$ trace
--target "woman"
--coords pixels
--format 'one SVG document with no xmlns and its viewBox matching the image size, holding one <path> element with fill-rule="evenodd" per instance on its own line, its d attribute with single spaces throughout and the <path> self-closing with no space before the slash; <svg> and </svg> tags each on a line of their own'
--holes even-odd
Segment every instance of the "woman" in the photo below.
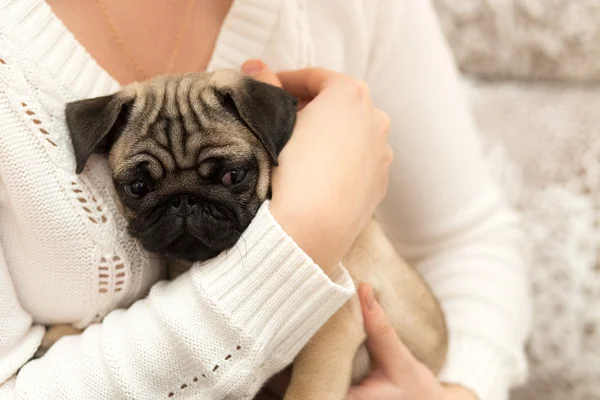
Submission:
<svg viewBox="0 0 600 400">
<path fill-rule="evenodd" d="M 310 336 L 352 293 L 351 283 L 337 263 L 384 194 L 389 153 L 385 143 L 385 119 L 369 100 L 392 118 L 389 141 L 396 154 L 387 194 L 378 215 L 401 254 L 418 266 L 444 307 L 451 335 L 450 351 L 440 384 L 407 354 L 398 339 L 374 332 L 384 318 L 373 303 L 364 310 L 377 370 L 363 385 L 350 389 L 349 398 L 502 399 L 527 373 L 522 349 L 528 327 L 528 299 L 524 265 L 516 246 L 519 238 L 514 219 L 484 170 L 473 125 L 460 94 L 456 73 L 428 1 L 188 0 L 61 0 L 0 0 L 0 219 L 0 383 L 8 398 L 184 398 L 202 387 L 202 398 L 251 398 L 270 375 L 291 361 Z M 299 114 L 299 122 L 274 174 L 272 203 L 264 205 L 243 238 L 248 248 L 242 259 L 231 251 L 172 282 L 155 284 L 146 299 L 140 300 L 163 274 L 162 266 L 139 255 L 114 204 L 110 178 L 103 160 L 97 156 L 82 175 L 76 177 L 63 114 L 66 101 L 112 93 L 122 84 L 160 74 L 240 66 L 246 59 L 259 57 L 275 70 L 295 70 L 316 65 L 343 72 L 349 76 L 311 69 L 278 75 L 284 88 L 313 102 Z M 27 363 L 43 336 L 42 324 L 68 323 L 87 328 L 83 334 L 60 340 L 42 359 Z M 278 80 L 255 61 L 244 66 L 247 73 L 274 84 Z M 364 86 L 348 76 L 367 81 L 370 99 Z M 377 351 L 383 344 L 393 346 L 389 352 Z"/>
</svg>

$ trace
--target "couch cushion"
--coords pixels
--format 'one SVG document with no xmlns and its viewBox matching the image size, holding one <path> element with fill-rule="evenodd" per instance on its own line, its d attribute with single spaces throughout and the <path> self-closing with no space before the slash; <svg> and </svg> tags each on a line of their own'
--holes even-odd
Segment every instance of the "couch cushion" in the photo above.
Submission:
<svg viewBox="0 0 600 400">
<path fill-rule="evenodd" d="M 564 79 L 582 81 L 600 80 L 600 0 L 434 0 L 443 27 L 462 71 L 469 74 L 489 78 L 550 79 Z"/>
<path fill-rule="evenodd" d="M 467 87 L 477 122 L 483 137 L 492 174 L 504 187 L 512 204 L 521 212 L 524 227 L 532 249 L 530 261 L 534 307 L 532 336 L 528 348 L 530 367 L 530 381 L 514 393 L 510 400 L 583 400 L 600 399 L 600 116 L 600 91 L 593 85 L 576 85 L 511 82 L 475 83 Z"/>
</svg>

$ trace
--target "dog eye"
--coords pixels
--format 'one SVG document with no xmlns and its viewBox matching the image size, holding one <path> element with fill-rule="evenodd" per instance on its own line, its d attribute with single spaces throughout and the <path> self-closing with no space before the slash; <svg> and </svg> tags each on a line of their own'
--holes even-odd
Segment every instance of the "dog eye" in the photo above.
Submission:
<svg viewBox="0 0 600 400">
<path fill-rule="evenodd" d="M 246 175 L 246 170 L 236 169 L 226 172 L 221 178 L 221 183 L 225 186 L 229 186 L 234 185 L 239 183 L 244 179 Z"/>
<path fill-rule="evenodd" d="M 140 199 L 147 195 L 151 190 L 149 183 L 145 181 L 140 179 L 140 180 L 135 181 L 125 185 L 124 190 L 128 196 L 134 199 Z"/>
</svg>

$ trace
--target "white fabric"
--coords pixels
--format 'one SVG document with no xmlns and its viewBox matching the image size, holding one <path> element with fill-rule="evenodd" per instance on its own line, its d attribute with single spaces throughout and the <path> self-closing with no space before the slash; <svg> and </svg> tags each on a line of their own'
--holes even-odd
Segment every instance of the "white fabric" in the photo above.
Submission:
<svg viewBox="0 0 600 400">
<path fill-rule="evenodd" d="M 120 86 L 100 68 L 41 0 L 0 0 L 0 249 L 0 383 L 0 394 L 25 399 L 87 398 L 175 398 L 249 398 L 272 372 L 290 360 L 311 335 L 352 293 L 352 284 L 343 272 L 333 283 L 300 251 L 275 222 L 265 205 L 236 248 L 170 283 L 159 283 L 144 297 L 165 269 L 140 251 L 126 233 L 124 220 L 118 213 L 105 160 L 95 156 L 81 176 L 74 175 L 74 162 L 63 114 L 64 102 L 114 92 Z M 233 3 L 208 68 L 237 67 L 248 58 L 260 57 L 276 70 L 318 65 L 359 76 L 369 82 L 375 102 L 390 114 L 393 123 L 390 140 L 396 152 L 388 196 L 378 215 L 400 252 L 418 266 L 445 308 L 451 336 L 450 355 L 441 379 L 471 388 L 484 400 L 506 399 L 508 388 L 527 376 L 523 345 L 529 325 L 526 267 L 516 243 L 521 239 L 514 217 L 485 171 L 472 121 L 460 91 L 455 69 L 428 1 L 239 0 Z M 41 359 L 25 364 L 44 334 L 41 324 L 67 322 L 86 329 L 83 335 L 62 339 Z"/>
</svg>

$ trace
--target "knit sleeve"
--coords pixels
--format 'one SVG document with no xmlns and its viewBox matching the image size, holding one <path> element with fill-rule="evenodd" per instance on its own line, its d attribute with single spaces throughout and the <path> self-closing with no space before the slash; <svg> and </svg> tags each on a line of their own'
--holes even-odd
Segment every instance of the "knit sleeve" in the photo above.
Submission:
<svg viewBox="0 0 600 400">
<path fill-rule="evenodd" d="M 80 335 L 61 338 L 41 359 L 26 362 L 39 344 L 44 329 L 32 325 L 31 319 L 20 307 L 5 264 L 0 267 L 0 360 L 0 397 L 26 399 L 139 399 L 190 398 L 216 399 L 231 398 L 250 399 L 257 392 L 268 377 L 289 364 L 314 333 L 354 292 L 354 286 L 348 274 L 341 267 L 332 279 L 328 278 L 277 224 L 266 202 L 243 235 L 238 246 L 205 263 L 197 265 L 174 281 L 156 283 L 147 298 L 135 302 L 128 310 L 116 310 L 107 315 L 103 323 L 90 326 Z M 20 369 L 16 377 L 10 378 Z"/>
<path fill-rule="evenodd" d="M 14 375 L 23 364 L 35 354 L 44 334 L 44 327 L 33 325 L 32 318 L 23 308 L 19 302 L 16 292 L 7 267 L 2 247 L 0 247 L 0 399 L 12 399 L 14 394 Z"/>
<path fill-rule="evenodd" d="M 507 205 L 498 189 L 486 172 L 474 124 L 461 90 L 459 78 L 429 0 L 380 0 L 378 7 L 370 66 L 367 77 L 375 103 L 390 115 L 392 122 L 390 142 L 395 152 L 395 160 L 391 171 L 388 195 L 378 212 L 383 226 L 401 253 L 417 266 L 442 304 L 449 328 L 450 344 L 447 361 L 440 380 L 470 388 L 483 400 L 503 400 L 508 398 L 509 388 L 523 381 L 527 373 L 524 345 L 529 329 L 530 307 L 528 274 L 524 254 L 519 245 L 522 241 L 518 218 Z"/>
</svg>

